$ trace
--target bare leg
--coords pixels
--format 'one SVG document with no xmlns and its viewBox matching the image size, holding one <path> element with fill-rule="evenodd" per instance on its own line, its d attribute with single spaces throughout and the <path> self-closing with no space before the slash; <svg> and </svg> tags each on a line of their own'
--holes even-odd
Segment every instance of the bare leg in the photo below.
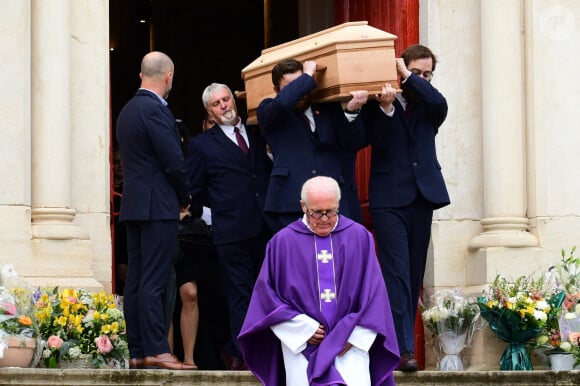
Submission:
<svg viewBox="0 0 580 386">
<path fill-rule="evenodd" d="M 182 308 L 180 322 L 182 339 L 183 341 L 184 363 L 191 364 L 195 364 L 194 357 L 194 352 L 199 320 L 198 298 L 197 293 L 197 286 L 196 282 L 188 282 L 180 286 L 179 290 L 182 303 Z"/>
<path fill-rule="evenodd" d="M 173 328 L 173 323 L 171 323 L 169 329 L 168 336 L 168 340 L 170 348 L 170 352 L 173 353 L 174 351 L 174 339 Z"/>
</svg>

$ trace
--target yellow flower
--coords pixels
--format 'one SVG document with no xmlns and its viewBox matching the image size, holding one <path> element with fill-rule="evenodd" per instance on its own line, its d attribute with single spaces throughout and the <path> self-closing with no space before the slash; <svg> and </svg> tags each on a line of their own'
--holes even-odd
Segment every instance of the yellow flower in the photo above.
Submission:
<svg viewBox="0 0 580 386">
<path fill-rule="evenodd" d="M 71 305 L 71 309 L 76 313 L 80 311 L 85 309 L 85 306 L 81 303 L 76 303 Z"/>
<path fill-rule="evenodd" d="M 49 298 L 48 294 L 44 293 L 42 293 L 42 294 L 38 301 L 38 305 L 39 307 L 43 307 L 47 305 L 49 301 Z"/>
<path fill-rule="evenodd" d="M 531 306 L 526 307 L 525 312 L 531 315 L 535 314 L 534 313 L 534 311 L 535 309 L 533 305 Z"/>
<path fill-rule="evenodd" d="M 97 320 L 101 318 L 101 314 L 97 311 L 96 310 L 93 314 L 93 319 Z"/>
<path fill-rule="evenodd" d="M 62 297 L 65 298 L 71 298 L 75 299 L 77 298 L 77 294 L 76 290 L 72 289 L 68 288 L 70 289 L 63 289 L 62 292 Z"/>
<path fill-rule="evenodd" d="M 69 318 L 72 325 L 76 327 L 81 326 L 83 317 L 82 315 L 71 315 Z"/>
<path fill-rule="evenodd" d="M 35 311 L 35 316 L 40 323 L 44 323 L 46 321 L 51 317 L 52 313 L 52 309 L 49 305 L 47 307 L 40 309 L 36 312 Z"/>
</svg>

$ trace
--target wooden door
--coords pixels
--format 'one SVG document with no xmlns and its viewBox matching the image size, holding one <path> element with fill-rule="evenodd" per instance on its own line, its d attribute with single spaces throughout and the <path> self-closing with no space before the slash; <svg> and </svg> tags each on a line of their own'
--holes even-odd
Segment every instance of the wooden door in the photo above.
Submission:
<svg viewBox="0 0 580 386">
<path fill-rule="evenodd" d="M 366 20 L 372 26 L 393 34 L 397 36 L 395 43 L 395 54 L 397 58 L 407 46 L 418 43 L 419 33 L 419 0 L 335 0 L 335 25 L 351 21 L 361 21 Z M 364 226 L 372 230 L 372 225 L 368 208 L 368 183 L 370 171 L 370 148 L 368 147 L 358 153 L 356 168 L 357 185 L 363 211 Z"/>
</svg>

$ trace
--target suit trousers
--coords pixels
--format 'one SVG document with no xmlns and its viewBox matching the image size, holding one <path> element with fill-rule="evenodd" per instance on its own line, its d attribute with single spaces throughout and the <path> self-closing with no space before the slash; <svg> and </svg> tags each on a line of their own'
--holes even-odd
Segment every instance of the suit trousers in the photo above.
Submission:
<svg viewBox="0 0 580 386">
<path fill-rule="evenodd" d="M 430 240 L 433 209 L 433 205 L 418 194 L 416 198 L 409 206 L 394 208 L 371 208 L 371 215 L 375 231 L 378 253 L 382 271 L 388 291 L 397 337 L 400 353 L 415 352 L 415 334 L 414 329 L 416 313 L 425 270 L 427 252 Z"/>
<path fill-rule="evenodd" d="M 227 349 L 234 352 L 227 352 L 228 355 L 241 358 L 241 354 L 237 340 L 239 334 L 248 309 L 254 285 L 262 264 L 269 235 L 264 234 L 253 238 L 234 243 L 222 244 L 216 245 L 222 271 L 226 296 L 228 304 L 231 338 L 234 347 L 227 347 Z"/>
<path fill-rule="evenodd" d="M 177 220 L 168 220 L 164 221 L 127 221 L 128 272 L 124 295 L 124 312 L 126 321 L 129 350 L 131 358 L 141 358 L 170 352 L 165 322 L 164 298 L 173 258 L 176 252 L 178 224 Z"/>
</svg>

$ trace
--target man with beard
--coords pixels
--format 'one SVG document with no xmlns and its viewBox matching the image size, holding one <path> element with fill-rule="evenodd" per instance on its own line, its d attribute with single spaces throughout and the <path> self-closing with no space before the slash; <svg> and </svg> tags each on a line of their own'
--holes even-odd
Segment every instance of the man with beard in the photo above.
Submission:
<svg viewBox="0 0 580 386">
<path fill-rule="evenodd" d="M 127 327 L 127 336 L 130 355 L 129 368 L 156 367 L 175 370 L 187 370 L 196 368 L 183 363 L 171 354 L 164 323 L 163 297 L 169 277 L 172 258 L 175 254 L 180 214 L 187 211 L 190 201 L 188 193 L 186 166 L 175 120 L 165 101 L 172 87 L 174 64 L 166 54 L 154 50 L 143 57 L 141 64 L 141 86 L 134 97 L 122 108 L 117 121 L 116 133 L 124 169 L 124 182 L 119 221 L 124 222 L 126 229 L 128 260 L 128 270 L 124 293 L 124 311 Z"/>
<path fill-rule="evenodd" d="M 266 243 L 272 234 L 264 221 L 263 208 L 272 164 L 266 153 L 266 144 L 263 137 L 244 125 L 238 114 L 234 98 L 230 89 L 224 84 L 213 83 L 206 87 L 202 95 L 202 102 L 208 113 L 216 122 L 212 127 L 190 140 L 187 163 L 192 196 L 195 203 L 199 202 L 211 208 L 211 214 L 213 229 L 213 239 L 223 272 L 225 290 L 228 302 L 231 336 L 231 347 L 225 349 L 226 365 L 231 370 L 243 370 L 243 364 L 236 338 L 240 331 L 249 303 L 254 283 L 262 263 Z"/>
<path fill-rule="evenodd" d="M 436 58 L 429 48 L 419 45 L 414 45 L 407 48 L 396 61 L 397 72 L 401 79 L 402 95 L 397 93 L 388 83 L 383 88 L 381 94 L 377 95 L 378 103 L 369 103 L 363 110 L 368 140 L 372 147 L 369 189 L 369 202 L 383 274 L 389 293 L 401 356 L 400 371 L 415 371 L 419 368 L 414 353 L 414 325 L 418 301 L 424 275 L 427 251 L 430 239 L 433 210 L 440 208 L 451 203 L 436 155 L 435 137 L 447 114 L 448 107 L 444 96 L 430 84 L 437 63 Z"/>
<path fill-rule="evenodd" d="M 271 72 L 276 98 L 267 98 L 260 103 L 257 110 L 258 123 L 271 149 L 274 159 L 274 164 L 265 204 L 265 211 L 270 224 L 275 232 L 302 216 L 301 208 L 295 199 L 300 193 L 301 186 L 307 179 L 320 175 L 332 177 L 340 184 L 343 197 L 347 197 L 345 187 L 348 183 L 344 178 L 343 168 L 349 168 L 341 158 L 342 154 L 356 152 L 364 143 L 364 130 L 359 114 L 360 108 L 367 102 L 368 91 L 353 91 L 344 111 L 339 102 L 311 104 L 309 95 L 317 86 L 314 76 L 317 62 L 311 61 L 300 62 L 294 59 L 285 59 L 275 65 Z M 342 200 L 341 205 L 341 213 L 348 217 L 350 213 L 349 205 Z M 350 157 L 350 162 L 354 162 L 355 157 Z M 354 205 L 360 205 L 357 198 Z"/>
</svg>

